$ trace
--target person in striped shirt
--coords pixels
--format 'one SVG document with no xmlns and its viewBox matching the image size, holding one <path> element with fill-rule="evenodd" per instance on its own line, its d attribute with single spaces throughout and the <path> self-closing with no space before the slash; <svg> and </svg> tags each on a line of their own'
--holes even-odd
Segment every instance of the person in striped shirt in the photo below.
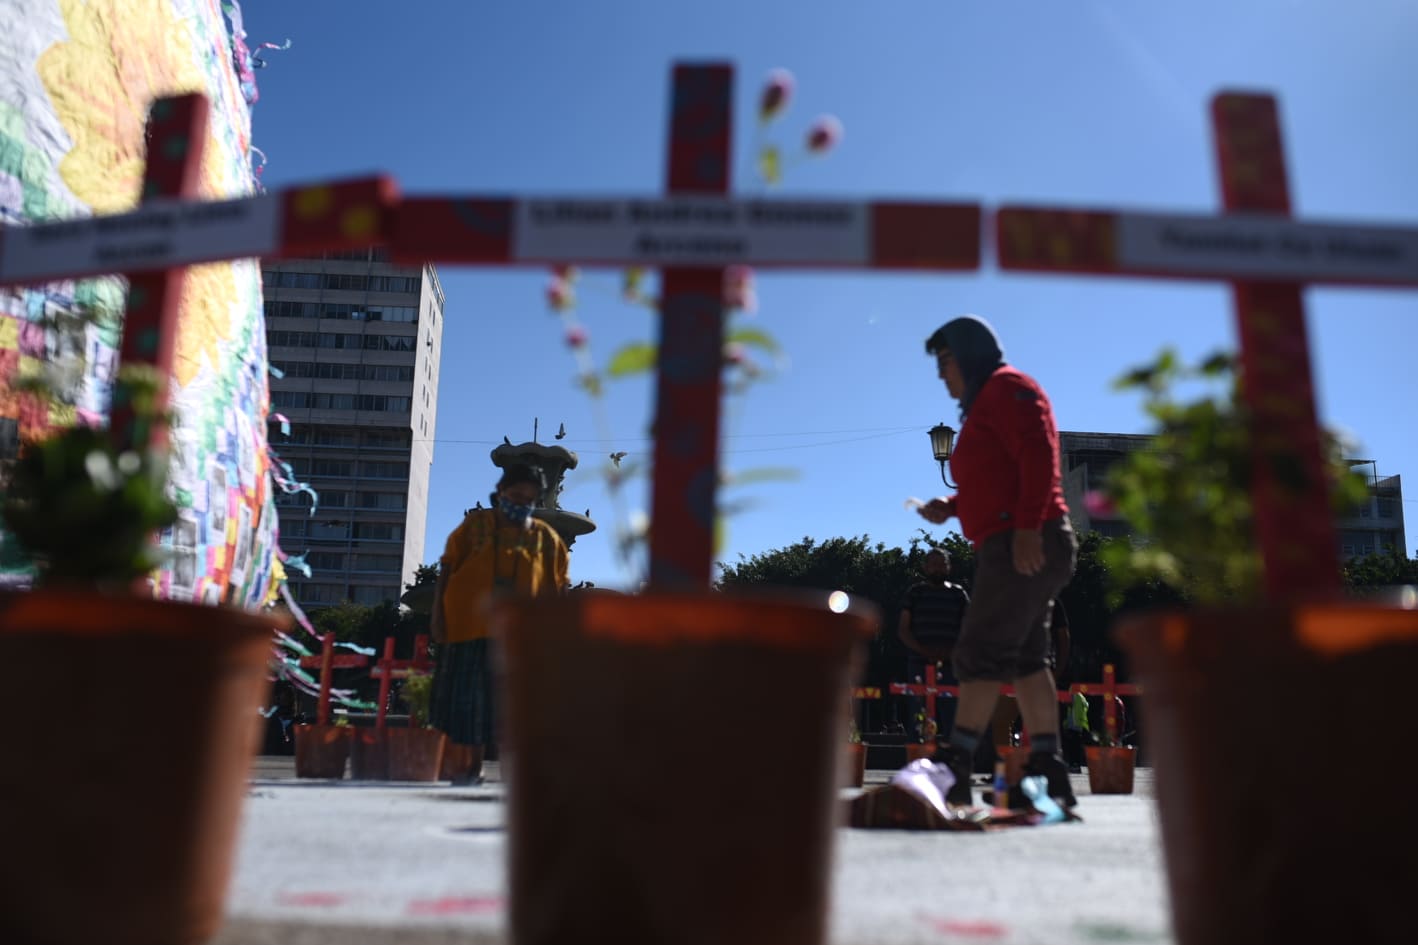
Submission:
<svg viewBox="0 0 1418 945">
<path fill-rule="evenodd" d="M 949 667 L 953 648 L 970 598 L 964 588 L 949 581 L 951 565 L 948 553 L 941 549 L 933 549 L 926 554 L 922 566 L 923 578 L 909 588 L 902 602 L 897 635 L 908 650 L 907 679 L 912 682 L 924 682 L 926 666 L 936 665 L 938 684 L 954 683 Z M 936 704 L 937 731 L 948 732 L 953 719 L 955 699 L 937 699 Z M 908 696 L 908 710 L 912 718 L 918 717 L 924 710 L 924 699 Z"/>
</svg>

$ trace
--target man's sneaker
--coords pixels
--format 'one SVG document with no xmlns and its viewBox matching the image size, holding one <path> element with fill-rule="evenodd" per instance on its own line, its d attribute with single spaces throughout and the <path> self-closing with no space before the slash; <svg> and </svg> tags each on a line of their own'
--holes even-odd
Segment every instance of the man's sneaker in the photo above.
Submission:
<svg viewBox="0 0 1418 945">
<path fill-rule="evenodd" d="M 949 745 L 941 745 L 933 754 L 932 761 L 937 764 L 942 764 L 949 768 L 956 779 L 946 795 L 946 800 L 950 805 L 967 806 L 973 805 L 973 797 L 971 785 L 971 776 L 973 768 L 973 759 L 971 753 Z"/>
<path fill-rule="evenodd" d="M 1025 766 L 1024 776 L 1042 776 L 1046 778 L 1048 795 L 1066 809 L 1075 807 L 1077 803 L 1070 781 L 1067 766 L 1060 755 L 1037 752 L 1031 754 Z M 1015 792 L 1011 790 L 1011 800 Z"/>
</svg>

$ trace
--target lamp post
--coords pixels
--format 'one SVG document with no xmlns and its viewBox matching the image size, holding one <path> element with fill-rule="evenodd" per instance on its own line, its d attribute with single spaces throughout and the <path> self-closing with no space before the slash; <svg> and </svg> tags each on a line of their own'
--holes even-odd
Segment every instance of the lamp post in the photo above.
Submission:
<svg viewBox="0 0 1418 945">
<path fill-rule="evenodd" d="M 946 486 L 953 489 L 957 487 L 949 481 L 946 471 L 946 466 L 952 454 L 956 433 L 954 429 L 942 423 L 931 428 L 928 432 L 931 442 L 933 455 L 939 465 L 942 479 Z"/>
</svg>

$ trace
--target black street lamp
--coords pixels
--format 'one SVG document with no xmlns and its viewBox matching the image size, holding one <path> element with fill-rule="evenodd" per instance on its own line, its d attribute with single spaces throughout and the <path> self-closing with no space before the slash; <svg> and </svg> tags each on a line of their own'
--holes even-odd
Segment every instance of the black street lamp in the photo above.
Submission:
<svg viewBox="0 0 1418 945">
<path fill-rule="evenodd" d="M 939 464 L 942 479 L 946 486 L 953 489 L 957 487 L 949 481 L 946 471 L 946 466 L 952 454 L 956 433 L 954 429 L 944 424 L 939 424 L 927 431 L 931 441 L 933 455 Z"/>
</svg>

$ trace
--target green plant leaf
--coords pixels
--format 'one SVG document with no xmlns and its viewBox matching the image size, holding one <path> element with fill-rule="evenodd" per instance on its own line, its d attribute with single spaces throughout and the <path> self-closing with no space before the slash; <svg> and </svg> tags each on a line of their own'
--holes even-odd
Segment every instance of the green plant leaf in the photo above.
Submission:
<svg viewBox="0 0 1418 945">
<path fill-rule="evenodd" d="M 634 342 L 623 347 L 614 353 L 606 367 L 606 374 L 613 378 L 621 378 L 653 370 L 657 362 L 657 346 L 647 342 Z"/>
<path fill-rule="evenodd" d="M 771 354 L 776 354 L 780 352 L 781 348 L 777 341 L 765 331 L 755 328 L 737 328 L 728 333 L 725 340 L 729 343 L 736 343 L 755 348 Z"/>
<path fill-rule="evenodd" d="M 765 482 L 778 481 L 795 481 L 801 478 L 800 470 L 790 467 L 759 467 L 728 474 L 724 477 L 723 486 L 735 486 Z"/>
</svg>

